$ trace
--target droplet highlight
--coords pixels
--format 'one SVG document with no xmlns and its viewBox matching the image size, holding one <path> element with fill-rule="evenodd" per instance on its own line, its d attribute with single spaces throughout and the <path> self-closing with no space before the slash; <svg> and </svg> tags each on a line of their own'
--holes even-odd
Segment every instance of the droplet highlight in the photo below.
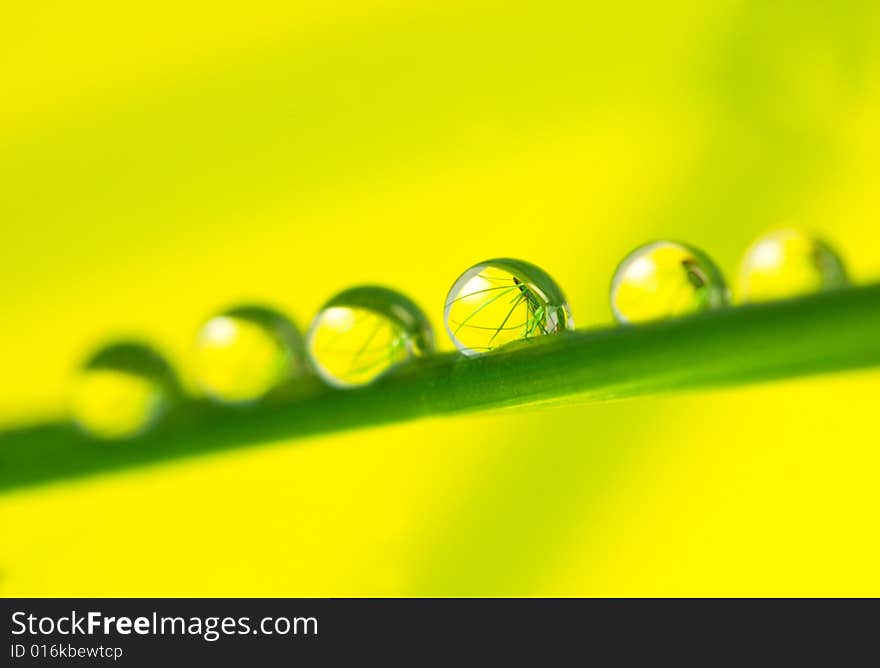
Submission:
<svg viewBox="0 0 880 668">
<path fill-rule="evenodd" d="M 307 336 L 307 349 L 313 368 L 326 383 L 338 388 L 351 388 L 371 383 L 400 365 L 434 351 L 434 338 L 432 329 L 422 310 L 407 297 L 393 290 L 376 286 L 359 286 L 341 292 L 326 303 L 313 320 Z"/>
<path fill-rule="evenodd" d="M 800 296 L 843 288 L 849 284 L 844 264 L 839 255 L 824 241 L 799 230 L 786 229 L 773 232 L 757 239 L 746 252 L 741 263 L 737 286 L 737 297 L 740 302 L 759 302 Z"/>
<path fill-rule="evenodd" d="M 465 355 L 472 356 L 488 352 L 512 342 L 574 329 L 572 314 L 564 294 L 554 280 L 542 269 L 530 263 L 520 260 L 502 258 L 479 263 L 466 270 L 454 283 L 447 296 L 444 311 L 444 320 L 447 331 L 455 346 Z"/>
<path fill-rule="evenodd" d="M 241 306 L 220 313 L 208 319 L 197 332 L 193 360 L 195 382 L 206 396 L 219 403 L 240 404 L 255 402 L 304 373 L 306 367 L 303 342 L 299 332 L 294 324 L 280 312 L 261 306 Z"/>
<path fill-rule="evenodd" d="M 611 307 L 615 318 L 621 323 L 635 323 L 683 316 L 726 306 L 729 302 L 728 288 L 720 271 L 711 259 L 703 252 L 689 245 L 670 241 L 657 241 L 637 248 L 620 263 L 613 278 L 610 297 Z"/>
<path fill-rule="evenodd" d="M 180 395 L 179 383 L 171 367 L 161 355 L 149 346 L 134 342 L 119 342 L 102 348 L 86 360 L 74 378 L 70 406 L 72 420 L 86 435 L 103 440 L 125 440 L 144 434 L 157 424 Z"/>
</svg>

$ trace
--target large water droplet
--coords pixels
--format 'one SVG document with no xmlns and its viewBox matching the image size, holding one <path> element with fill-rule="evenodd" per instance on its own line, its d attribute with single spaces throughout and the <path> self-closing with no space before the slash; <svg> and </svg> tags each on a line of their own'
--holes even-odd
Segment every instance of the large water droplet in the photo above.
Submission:
<svg viewBox="0 0 880 668">
<path fill-rule="evenodd" d="M 618 267 L 613 278 L 610 297 L 612 310 L 616 319 L 622 323 L 633 323 L 687 315 L 724 306 L 729 303 L 728 289 L 721 273 L 711 259 L 702 251 L 684 244 L 668 241 L 658 241 L 640 247 L 627 256 Z"/>
<path fill-rule="evenodd" d="M 74 378 L 71 399 L 71 414 L 76 425 L 87 434 L 98 439 L 117 440 L 131 438 L 145 433 L 158 422 L 180 395 L 179 385 L 173 370 L 163 357 L 149 346 L 133 342 L 119 342 L 104 347 L 87 359 Z"/>
<path fill-rule="evenodd" d="M 194 370 L 196 383 L 207 396 L 221 403 L 249 403 L 260 399 L 274 389 L 280 387 L 305 371 L 303 343 L 296 327 L 289 319 L 275 310 L 258 306 L 241 306 L 223 312 L 212 317 L 204 323 L 197 334 L 194 355 Z"/>
<path fill-rule="evenodd" d="M 360 286 L 343 291 L 326 303 L 313 320 L 307 338 L 307 347 L 313 367 L 321 378 L 331 385 L 342 388 L 364 385 L 375 380 L 397 366 L 434 350 L 434 337 L 429 322 L 419 307 L 402 294 L 386 288 L 371 286 Z"/>
<path fill-rule="evenodd" d="M 458 349 L 466 355 L 476 355 L 493 350 L 508 343 L 575 328 L 569 306 L 561 290 L 552 278 L 540 268 L 527 262 L 511 259 L 493 259 L 475 265 L 467 270 L 455 281 L 446 298 L 444 320 L 449 336 Z"/>
<path fill-rule="evenodd" d="M 737 288 L 737 298 L 743 302 L 756 302 L 793 297 L 845 287 L 848 282 L 843 262 L 836 252 L 822 240 L 798 230 L 787 229 L 770 233 L 756 240 L 746 253 L 741 264 Z"/>
</svg>

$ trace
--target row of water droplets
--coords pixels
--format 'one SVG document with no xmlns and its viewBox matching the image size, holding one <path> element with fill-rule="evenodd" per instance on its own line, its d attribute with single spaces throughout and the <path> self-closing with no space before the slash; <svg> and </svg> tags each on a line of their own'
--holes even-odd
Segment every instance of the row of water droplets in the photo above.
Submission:
<svg viewBox="0 0 880 668">
<path fill-rule="evenodd" d="M 242 306 L 211 316 L 199 330 L 193 348 L 194 381 L 202 394 L 212 401 L 224 404 L 252 404 L 313 374 L 331 386 L 342 389 L 367 385 L 404 363 L 436 351 L 432 329 L 422 310 L 403 294 L 382 287 L 362 286 L 345 290 L 328 301 L 314 318 L 304 340 L 286 315 L 261 306 Z M 571 311 L 562 290 L 543 269 L 522 260 L 499 259 L 482 262 L 466 270 L 454 283 L 445 300 L 444 323 L 452 342 L 466 356 L 480 355 L 515 341 L 575 329 Z M 173 367 L 153 349 L 141 343 L 121 342 L 106 346 L 87 359 L 77 375 L 71 402 L 71 418 L 87 435 L 104 440 L 122 440 L 151 430 L 184 394 Z M 637 248 L 621 262 L 614 275 L 610 294 L 611 310 L 619 323 L 636 323 L 727 307 L 731 302 L 730 290 L 717 266 L 705 253 L 685 243 L 658 241 Z M 840 288 L 848 283 L 841 258 L 822 240 L 795 230 L 782 230 L 760 238 L 746 252 L 740 270 L 737 297 L 741 303 L 783 298 Z"/>
</svg>

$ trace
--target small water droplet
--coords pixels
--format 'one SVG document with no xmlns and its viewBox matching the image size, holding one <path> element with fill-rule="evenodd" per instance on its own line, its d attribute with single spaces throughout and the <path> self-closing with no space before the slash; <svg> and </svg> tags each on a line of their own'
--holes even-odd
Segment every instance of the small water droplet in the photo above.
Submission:
<svg viewBox="0 0 880 668">
<path fill-rule="evenodd" d="M 620 323 L 635 323 L 686 315 L 726 306 L 729 302 L 728 289 L 721 273 L 712 260 L 702 251 L 684 244 L 668 241 L 657 241 L 640 247 L 631 253 L 620 263 L 613 278 L 611 290 L 611 307 L 615 317 Z"/>
<path fill-rule="evenodd" d="M 303 343 L 298 330 L 290 320 L 277 311 L 262 306 L 242 306 L 219 313 L 207 320 L 201 327 L 197 335 L 194 353 L 194 370 L 196 383 L 209 398 L 222 403 L 249 403 L 261 399 L 272 390 L 281 386 L 305 371 Z"/>
<path fill-rule="evenodd" d="M 117 440 L 132 438 L 146 432 L 157 423 L 180 395 L 179 383 L 171 367 L 160 354 L 147 345 L 134 342 L 118 342 L 102 348 L 85 361 L 74 379 L 71 398 L 71 413 L 74 423 L 87 434 L 98 439 Z"/>
<path fill-rule="evenodd" d="M 446 298 L 444 320 L 449 335 L 455 345 L 463 354 L 471 356 L 491 351 L 505 344 L 574 328 L 571 312 L 564 295 L 553 279 L 539 267 L 524 261 L 511 259 L 493 259 L 472 266 L 455 281 Z"/>
<path fill-rule="evenodd" d="M 386 288 L 373 286 L 360 286 L 343 291 L 326 303 L 313 320 L 307 338 L 307 347 L 313 366 L 320 377 L 331 386 L 346 388 L 368 384 L 399 365 L 434 350 L 434 337 L 429 322 L 419 307 L 402 294 Z"/>
<path fill-rule="evenodd" d="M 825 242 L 813 236 L 797 230 L 787 229 L 773 232 L 757 239 L 746 252 L 740 267 L 737 296 L 741 302 L 756 302 L 795 297 L 845 287 L 848 283 L 845 267 L 839 255 Z"/>
</svg>

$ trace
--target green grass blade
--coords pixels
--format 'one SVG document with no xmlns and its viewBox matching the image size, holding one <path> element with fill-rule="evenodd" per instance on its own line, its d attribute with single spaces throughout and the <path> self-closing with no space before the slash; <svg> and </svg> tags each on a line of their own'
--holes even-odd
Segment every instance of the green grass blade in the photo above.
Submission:
<svg viewBox="0 0 880 668">
<path fill-rule="evenodd" d="M 481 357 L 467 359 L 457 354 L 442 354 L 409 366 L 371 386 L 347 391 L 320 388 L 307 397 L 245 409 L 223 409 L 196 400 L 183 405 L 160 431 L 127 443 L 105 444 L 87 440 L 66 423 L 34 425 L 0 432 L 0 490 L 19 487 L 286 438 L 293 438 L 459 412 L 484 410 L 545 401 L 576 400 L 589 401 L 716 386 L 733 385 L 880 365 L 880 284 L 800 299 L 724 310 L 693 317 L 639 326 L 572 332 L 533 339 Z"/>
</svg>

